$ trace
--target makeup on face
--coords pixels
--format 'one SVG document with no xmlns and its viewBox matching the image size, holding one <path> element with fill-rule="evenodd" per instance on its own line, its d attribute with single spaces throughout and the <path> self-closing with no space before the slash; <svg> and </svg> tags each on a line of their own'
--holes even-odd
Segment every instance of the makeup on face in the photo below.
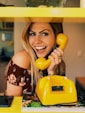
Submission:
<svg viewBox="0 0 85 113">
<path fill-rule="evenodd" d="M 54 46 L 55 42 L 55 36 L 52 28 L 49 23 L 36 23 L 32 24 L 29 34 L 29 42 L 31 46 L 36 53 L 38 57 L 44 57 L 51 51 Z"/>
</svg>

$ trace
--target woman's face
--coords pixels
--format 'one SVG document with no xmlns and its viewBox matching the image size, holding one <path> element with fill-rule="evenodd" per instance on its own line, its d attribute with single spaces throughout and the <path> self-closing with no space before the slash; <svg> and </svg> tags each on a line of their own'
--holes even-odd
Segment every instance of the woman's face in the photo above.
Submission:
<svg viewBox="0 0 85 113">
<path fill-rule="evenodd" d="M 31 46 L 36 53 L 37 56 L 40 57 L 44 57 L 49 54 L 49 53 L 55 45 L 56 41 L 55 43 L 55 36 L 53 31 L 49 23 L 33 23 L 33 25 L 31 27 L 29 34 L 29 42 Z"/>
</svg>

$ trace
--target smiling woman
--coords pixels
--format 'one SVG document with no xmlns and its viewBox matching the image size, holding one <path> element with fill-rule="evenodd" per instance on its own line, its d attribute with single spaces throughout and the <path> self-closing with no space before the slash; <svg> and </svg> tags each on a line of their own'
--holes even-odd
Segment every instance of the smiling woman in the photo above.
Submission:
<svg viewBox="0 0 85 113">
<path fill-rule="evenodd" d="M 59 59 L 60 55 L 62 57 L 64 52 L 61 48 L 60 49 L 56 43 L 56 37 L 58 34 L 63 32 L 62 23 L 40 22 L 31 22 L 33 23 L 29 23 L 28 22 L 23 32 L 22 36 L 21 40 L 22 39 L 23 50 L 20 51 L 15 54 L 10 61 L 7 67 L 6 75 L 7 85 L 5 92 L 5 95 L 17 96 L 28 93 L 33 94 L 31 93 L 35 92 L 35 89 L 37 82 L 39 79 L 40 78 L 47 75 L 56 74 L 60 75 L 59 74 L 64 76 L 65 74 L 65 65 L 64 61 L 60 58 Z M 49 58 L 51 62 L 48 68 L 44 70 L 39 70 L 35 65 L 35 60 L 40 57 L 47 58 Z"/>
</svg>

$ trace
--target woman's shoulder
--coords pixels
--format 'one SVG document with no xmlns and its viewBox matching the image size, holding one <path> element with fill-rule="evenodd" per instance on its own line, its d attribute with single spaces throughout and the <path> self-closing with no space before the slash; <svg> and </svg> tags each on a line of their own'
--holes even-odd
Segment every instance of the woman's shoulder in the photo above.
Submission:
<svg viewBox="0 0 85 113">
<path fill-rule="evenodd" d="M 29 68 L 31 60 L 31 58 L 29 54 L 24 50 L 21 50 L 17 52 L 17 54 L 16 52 L 12 58 L 13 62 L 19 66 L 23 68 Z"/>
</svg>

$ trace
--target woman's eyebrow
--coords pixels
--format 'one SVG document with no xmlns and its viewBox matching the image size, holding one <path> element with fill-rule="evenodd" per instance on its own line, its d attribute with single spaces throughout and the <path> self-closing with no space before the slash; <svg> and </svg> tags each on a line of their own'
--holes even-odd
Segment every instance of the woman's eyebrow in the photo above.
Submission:
<svg viewBox="0 0 85 113">
<path fill-rule="evenodd" d="M 44 29 L 39 32 L 40 33 L 41 33 L 46 30 L 46 31 L 50 31 L 48 29 Z M 35 32 L 37 31 L 30 30 L 30 32 Z"/>
<path fill-rule="evenodd" d="M 41 33 L 46 30 L 49 31 L 48 29 L 44 29 L 38 33 Z"/>
<path fill-rule="evenodd" d="M 29 32 L 35 32 L 31 30 L 30 30 Z"/>
</svg>

